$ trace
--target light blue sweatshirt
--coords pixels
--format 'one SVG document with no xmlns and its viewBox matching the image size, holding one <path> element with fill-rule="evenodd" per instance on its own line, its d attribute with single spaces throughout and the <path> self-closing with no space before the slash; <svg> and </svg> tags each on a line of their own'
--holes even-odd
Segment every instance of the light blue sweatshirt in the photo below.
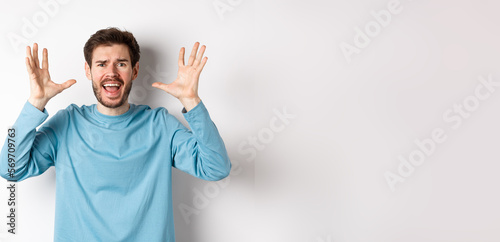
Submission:
<svg viewBox="0 0 500 242">
<path fill-rule="evenodd" d="M 124 114 L 117 116 L 107 116 L 98 112 L 96 105 L 78 107 L 73 104 L 58 112 L 37 130 L 35 130 L 48 116 L 46 109 L 42 112 L 27 102 L 14 125 L 15 137 L 7 137 L 0 155 L 0 176 L 11 181 L 21 181 L 30 177 L 40 175 L 50 167 L 55 165 L 56 177 L 56 197 L 54 242 L 90 242 L 94 241 L 113 242 L 175 242 L 172 201 L 171 172 L 173 167 L 205 180 L 219 180 L 229 175 L 231 165 L 223 141 L 205 106 L 202 102 L 188 112 L 183 108 L 182 112 L 190 127 L 191 132 L 164 108 L 152 109 L 145 105 L 130 104 L 130 109 Z M 8 143 L 15 143 L 15 159 L 10 162 L 15 164 L 15 172 L 9 173 L 9 156 Z"/>
</svg>

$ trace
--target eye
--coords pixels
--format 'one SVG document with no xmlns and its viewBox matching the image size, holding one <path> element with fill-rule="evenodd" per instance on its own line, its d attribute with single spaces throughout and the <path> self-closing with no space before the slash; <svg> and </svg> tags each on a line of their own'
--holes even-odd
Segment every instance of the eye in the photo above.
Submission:
<svg viewBox="0 0 500 242">
<path fill-rule="evenodd" d="M 127 65 L 124 63 L 118 63 L 118 66 L 120 67 L 124 67 Z"/>
<path fill-rule="evenodd" d="M 102 63 L 96 65 L 99 67 L 104 67 L 104 64 Z"/>
</svg>

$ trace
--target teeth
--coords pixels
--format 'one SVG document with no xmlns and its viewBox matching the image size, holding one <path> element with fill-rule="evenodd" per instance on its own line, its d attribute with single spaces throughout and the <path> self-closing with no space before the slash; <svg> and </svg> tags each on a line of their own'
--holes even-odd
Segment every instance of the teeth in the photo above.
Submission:
<svg viewBox="0 0 500 242">
<path fill-rule="evenodd" d="M 119 84 L 105 84 L 102 86 L 114 86 L 118 87 L 121 85 Z"/>
</svg>

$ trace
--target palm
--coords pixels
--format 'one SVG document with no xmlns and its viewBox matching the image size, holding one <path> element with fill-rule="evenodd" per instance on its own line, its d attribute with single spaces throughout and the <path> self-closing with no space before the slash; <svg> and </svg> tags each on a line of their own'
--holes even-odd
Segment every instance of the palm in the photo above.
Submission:
<svg viewBox="0 0 500 242">
<path fill-rule="evenodd" d="M 180 66 L 177 77 L 174 82 L 170 84 L 170 93 L 177 98 L 181 97 L 192 98 L 196 96 L 198 87 L 198 83 L 199 77 L 201 70 L 199 70 L 195 67 L 191 66 Z"/>
<path fill-rule="evenodd" d="M 36 98 L 42 98 L 46 96 L 55 96 L 54 89 L 57 89 L 57 84 L 56 84 L 51 80 L 49 72 L 47 69 L 43 69 L 37 68 L 30 73 L 29 72 L 30 78 L 30 85 L 32 96 Z"/>
</svg>

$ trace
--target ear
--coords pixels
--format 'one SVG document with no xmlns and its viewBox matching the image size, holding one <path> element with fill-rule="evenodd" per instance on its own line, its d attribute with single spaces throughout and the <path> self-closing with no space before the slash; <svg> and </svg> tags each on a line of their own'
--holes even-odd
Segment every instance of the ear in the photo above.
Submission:
<svg viewBox="0 0 500 242">
<path fill-rule="evenodd" d="M 133 75 L 132 80 L 135 80 L 137 78 L 139 70 L 139 62 L 137 62 L 133 68 Z"/>
<path fill-rule="evenodd" d="M 85 63 L 85 69 L 86 77 L 90 80 L 92 80 L 91 70 L 90 67 L 86 61 Z"/>
</svg>

